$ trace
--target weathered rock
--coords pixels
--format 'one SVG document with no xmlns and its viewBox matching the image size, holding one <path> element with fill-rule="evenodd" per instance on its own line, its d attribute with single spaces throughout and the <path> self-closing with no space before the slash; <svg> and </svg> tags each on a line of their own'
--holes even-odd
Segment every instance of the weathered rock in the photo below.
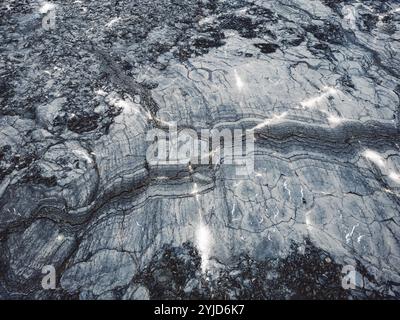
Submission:
<svg viewBox="0 0 400 320">
<path fill-rule="evenodd" d="M 399 298 L 400 268 L 399 220 L 400 206 L 400 173 L 399 6 L 397 1 L 269 1 L 121 0 L 116 5 L 102 0 L 94 2 L 54 2 L 56 17 L 54 29 L 42 28 L 46 2 L 18 3 L 4 0 L 1 4 L 0 44 L 0 298 L 75 299 L 216 298 L 225 299 L 318 298 L 337 299 L 360 298 Z M 224 164 L 197 164 L 184 157 L 182 163 L 165 165 L 149 161 L 148 154 L 157 144 L 147 136 L 154 130 L 165 133 L 175 123 L 179 131 L 192 129 L 197 137 L 201 130 L 243 129 L 254 136 L 254 173 L 238 175 L 235 167 Z M 354 266 L 363 281 L 355 291 L 342 289 L 342 266 Z M 52 264 L 56 269 L 57 289 L 48 291 L 41 287 L 42 267 Z M 206 159 L 220 152 L 212 147 Z M 251 151 L 245 158 L 252 161 Z"/>
</svg>

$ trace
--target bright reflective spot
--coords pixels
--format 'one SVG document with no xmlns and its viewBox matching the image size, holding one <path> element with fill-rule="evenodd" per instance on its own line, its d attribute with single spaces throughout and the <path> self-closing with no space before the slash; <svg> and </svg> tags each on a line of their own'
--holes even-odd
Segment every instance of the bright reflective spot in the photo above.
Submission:
<svg viewBox="0 0 400 320">
<path fill-rule="evenodd" d="M 60 242 L 64 240 L 65 239 L 64 235 L 60 234 L 57 236 L 57 241 L 61 241 Z"/>
<path fill-rule="evenodd" d="M 150 120 L 154 120 L 160 124 L 166 126 L 171 127 L 175 127 L 176 125 L 176 123 L 174 122 L 170 122 L 162 119 L 156 118 L 151 115 L 152 114 L 148 112 L 147 115 Z"/>
<path fill-rule="evenodd" d="M 287 192 L 290 200 L 291 196 L 291 191 L 288 187 L 287 185 L 287 181 L 285 181 L 283 185 L 284 188 Z"/>
<path fill-rule="evenodd" d="M 359 225 L 358 223 L 357 225 L 355 225 L 353 226 L 351 231 L 345 235 L 346 243 L 349 243 L 353 235 L 355 230 Z"/>
<path fill-rule="evenodd" d="M 199 184 L 195 183 L 194 184 L 191 194 L 195 196 L 195 198 L 197 201 L 198 203 L 200 198 L 199 194 L 199 190 L 198 185 Z M 200 219 L 201 217 L 201 211 L 200 213 Z"/>
<path fill-rule="evenodd" d="M 307 211 L 309 212 L 306 212 L 305 217 L 305 221 L 307 228 L 311 227 L 312 223 L 310 216 L 311 211 Z"/>
<path fill-rule="evenodd" d="M 321 95 L 302 101 L 301 104 L 303 108 L 313 108 L 317 106 L 321 103 L 325 101 L 327 98 L 336 96 L 340 91 L 338 89 L 331 87 L 327 87 L 327 86 L 322 89 L 322 93 Z"/>
<path fill-rule="evenodd" d="M 249 129 L 249 131 L 253 131 L 259 129 L 260 129 L 270 124 L 278 122 L 286 117 L 288 113 L 286 112 L 283 113 L 279 115 L 273 115 L 273 117 L 271 118 L 266 119 L 262 122 L 256 126 L 251 129 Z"/>
<path fill-rule="evenodd" d="M 119 99 L 120 100 L 115 100 L 113 104 L 116 107 L 122 109 L 122 113 L 125 114 L 133 114 L 140 113 L 142 116 L 143 114 L 142 112 L 141 114 L 139 109 L 132 101 Z"/>
<path fill-rule="evenodd" d="M 205 225 L 201 222 L 198 227 L 197 229 L 196 236 L 196 240 L 198 248 L 201 258 L 202 261 L 201 266 L 203 272 L 206 272 L 208 267 L 210 252 L 210 246 L 212 237 L 210 232 L 206 225 Z"/>
<path fill-rule="evenodd" d="M 368 149 L 367 150 L 363 152 L 363 156 L 377 165 L 381 168 L 385 168 L 386 166 L 384 158 L 378 153 L 372 150 Z"/>
<path fill-rule="evenodd" d="M 210 24 L 214 22 L 215 18 L 216 17 L 204 17 L 206 18 L 202 18 L 198 23 L 200 26 Z"/>
<path fill-rule="evenodd" d="M 198 194 L 198 187 L 197 183 L 194 183 L 194 185 L 192 191 L 193 196 L 194 195 Z"/>
<path fill-rule="evenodd" d="M 382 190 L 387 193 L 391 194 L 395 194 L 392 190 L 385 188 L 382 189 Z"/>
<path fill-rule="evenodd" d="M 55 5 L 54 3 L 49 3 L 51 2 L 44 1 L 39 9 L 39 12 L 43 14 L 45 14 L 49 12 L 50 11 L 54 10 L 56 6 Z"/>
<path fill-rule="evenodd" d="M 374 163 L 382 169 L 387 169 L 388 165 L 387 166 L 387 161 L 378 153 L 372 150 L 368 149 L 364 151 L 363 156 L 368 159 Z M 387 172 L 382 172 L 387 175 L 387 177 L 396 183 L 400 183 L 400 174 L 394 171 L 385 171 Z"/>
<path fill-rule="evenodd" d="M 400 174 L 399 174 L 395 172 L 392 171 L 388 173 L 390 174 L 388 175 L 391 180 L 395 182 L 400 184 Z"/>
<path fill-rule="evenodd" d="M 82 150 L 78 149 L 74 149 L 73 152 L 75 155 L 79 157 L 84 159 L 87 163 L 92 164 L 93 161 L 87 153 Z"/>
<path fill-rule="evenodd" d="M 232 215 L 233 215 L 236 207 L 236 203 L 234 203 L 232 207 L 231 214 Z"/>
<path fill-rule="evenodd" d="M 240 92 L 244 87 L 244 83 L 240 77 L 236 69 L 234 70 L 236 85 L 237 88 Z"/>
<path fill-rule="evenodd" d="M 339 125 L 344 122 L 344 118 L 339 117 L 331 115 L 328 117 L 328 121 L 330 125 L 330 126 L 335 127 Z"/>
</svg>

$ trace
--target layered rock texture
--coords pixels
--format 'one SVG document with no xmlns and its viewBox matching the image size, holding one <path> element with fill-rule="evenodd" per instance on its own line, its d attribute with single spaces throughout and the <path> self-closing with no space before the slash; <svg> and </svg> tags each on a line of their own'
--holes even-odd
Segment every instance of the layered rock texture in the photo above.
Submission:
<svg viewBox="0 0 400 320">
<path fill-rule="evenodd" d="M 156 0 L 40 1 L 6 0 L 0 3 L 0 299 L 291 299 L 361 299 L 374 298 L 399 299 L 400 293 L 400 5 L 399 1 L 309 0 Z M 246 155 L 254 161 L 254 172 L 238 175 L 234 167 L 221 162 L 208 165 L 185 163 L 178 165 L 153 165 L 146 155 L 154 143 L 147 135 L 155 129 L 166 131 L 172 123 L 180 130 L 240 130 L 254 135 L 254 151 Z M 51 265 L 56 270 L 56 289 L 42 288 L 43 267 Z M 353 288 L 342 287 L 345 267 L 353 266 L 357 280 Z"/>
</svg>

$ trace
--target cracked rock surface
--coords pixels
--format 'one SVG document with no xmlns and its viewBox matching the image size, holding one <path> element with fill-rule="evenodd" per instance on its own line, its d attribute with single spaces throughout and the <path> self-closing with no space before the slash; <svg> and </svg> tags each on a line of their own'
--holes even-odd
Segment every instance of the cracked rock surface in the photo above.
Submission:
<svg viewBox="0 0 400 320">
<path fill-rule="evenodd" d="M 375 298 L 396 299 L 400 297 L 400 9 L 399 1 L 307 0 L 157 0 L 39 1 L 7 0 L 0 3 L 0 299 L 360 299 Z M 233 167 L 222 164 L 163 166 L 150 164 L 146 155 L 154 143 L 147 138 L 152 129 L 166 130 L 173 123 L 180 130 L 241 129 L 254 134 L 254 172 L 238 176 Z M 56 272 L 56 289 L 46 290 L 42 287 L 42 267 L 52 265 Z M 351 290 L 342 287 L 344 266 L 353 266 L 357 282 Z M 42 23 L 49 12 L 55 12 L 55 25 L 49 29 Z"/>
</svg>

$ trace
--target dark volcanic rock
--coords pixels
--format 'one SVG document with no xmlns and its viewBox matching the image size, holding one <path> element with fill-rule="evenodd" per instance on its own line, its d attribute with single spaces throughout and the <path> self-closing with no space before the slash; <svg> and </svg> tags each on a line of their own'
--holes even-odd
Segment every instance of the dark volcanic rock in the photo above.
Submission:
<svg viewBox="0 0 400 320">
<path fill-rule="evenodd" d="M 273 53 L 279 48 L 279 46 L 275 44 L 267 43 L 257 43 L 253 45 L 258 48 L 259 48 L 261 52 L 266 54 Z"/>
</svg>

